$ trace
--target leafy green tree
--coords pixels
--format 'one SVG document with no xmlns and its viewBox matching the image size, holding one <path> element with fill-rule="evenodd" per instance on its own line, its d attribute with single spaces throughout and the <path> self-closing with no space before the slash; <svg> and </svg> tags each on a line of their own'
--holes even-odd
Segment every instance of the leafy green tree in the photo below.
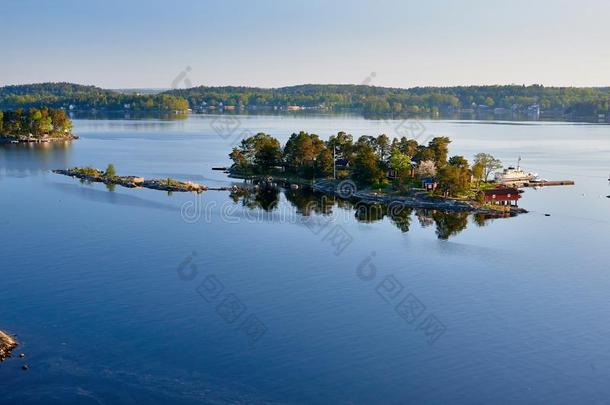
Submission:
<svg viewBox="0 0 610 405">
<path fill-rule="evenodd" d="M 332 135 L 327 142 L 327 146 L 332 152 L 334 146 L 336 149 L 336 157 L 345 158 L 349 160 L 351 156 L 353 149 L 353 136 L 342 131 L 337 133 L 337 135 Z"/>
<path fill-rule="evenodd" d="M 256 149 L 254 161 L 255 165 L 264 171 L 272 168 L 273 167 L 281 165 L 282 161 L 282 151 L 278 140 L 269 136 L 259 140 L 256 145 Z"/>
<path fill-rule="evenodd" d="M 391 144 L 389 139 L 387 135 L 381 133 L 376 139 L 376 152 L 379 158 L 382 163 L 386 163 L 390 156 L 391 150 Z"/>
<path fill-rule="evenodd" d="M 401 151 L 402 152 L 408 156 L 412 158 L 414 157 L 417 151 L 418 143 L 415 139 L 407 139 L 406 137 L 402 137 L 399 142 L 399 147 Z"/>
<path fill-rule="evenodd" d="M 248 168 L 248 162 L 243 152 L 238 148 L 233 148 L 232 152 L 229 155 L 229 156 L 233 162 L 233 167 L 240 171 L 247 170 Z"/>
<path fill-rule="evenodd" d="M 449 159 L 448 164 L 455 166 L 459 168 L 467 169 L 469 168 L 469 164 L 467 160 L 462 156 L 453 156 Z"/>
<path fill-rule="evenodd" d="M 322 140 L 321 141 L 317 135 L 301 131 L 298 134 L 294 133 L 291 135 L 284 148 L 284 158 L 287 166 L 295 170 L 302 170 L 306 167 L 312 167 L 314 160 L 326 146 Z"/>
<path fill-rule="evenodd" d="M 281 164 L 281 150 L 279 141 L 267 134 L 261 132 L 251 137 L 242 140 L 239 149 L 238 147 L 239 155 L 232 151 L 230 155 L 235 163 L 239 163 L 243 167 L 253 167 L 258 164 L 268 168 L 274 166 Z M 232 158 L 237 158 L 237 161 Z"/>
<path fill-rule="evenodd" d="M 480 164 L 483 168 L 483 172 L 482 177 L 484 181 L 488 180 L 490 174 L 494 171 L 503 167 L 501 161 L 490 154 L 484 153 L 479 153 L 474 156 L 474 165 Z"/>
<path fill-rule="evenodd" d="M 402 152 L 398 148 L 392 149 L 392 152 L 389 161 L 389 165 L 391 169 L 395 171 L 400 184 L 403 184 L 405 178 L 409 176 L 411 172 L 411 160 L 409 156 Z"/>
<path fill-rule="evenodd" d="M 27 122 L 26 126 L 29 132 L 34 136 L 40 136 L 41 132 L 39 125 L 42 118 L 42 114 L 40 110 L 34 108 L 30 108 L 27 113 Z"/>
<path fill-rule="evenodd" d="M 378 164 L 378 158 L 372 146 L 361 142 L 356 153 L 353 171 L 353 176 L 356 181 L 363 184 L 368 184 L 379 181 L 382 177 L 383 173 Z"/>
<path fill-rule="evenodd" d="M 430 148 L 423 145 L 417 145 L 415 153 L 413 157 L 415 161 L 419 162 L 428 161 L 433 161 L 436 165 L 436 156 L 434 151 Z"/>
<path fill-rule="evenodd" d="M 366 145 L 370 147 L 375 151 L 377 150 L 377 141 L 376 137 L 368 135 L 363 135 L 358 138 L 357 142 L 357 146 Z"/>
<path fill-rule="evenodd" d="M 22 109 L 17 109 L 14 111 L 7 111 L 4 113 L 3 122 L 4 133 L 8 135 L 12 135 L 13 136 L 23 134 L 22 127 L 26 123 L 22 123 Z"/>
<path fill-rule="evenodd" d="M 64 110 L 60 109 L 51 109 L 50 112 L 51 121 L 54 132 L 58 134 L 63 133 L 70 133 L 72 130 L 72 123 L 67 115 Z"/>
<path fill-rule="evenodd" d="M 484 169 L 485 171 L 484 165 L 480 162 L 476 162 L 472 167 L 472 174 L 475 180 L 476 180 L 477 188 L 480 187 L 480 184 L 484 177 Z"/>
<path fill-rule="evenodd" d="M 12 127 L 13 131 L 10 132 L 13 134 L 22 134 L 29 133 L 29 127 L 26 118 L 26 113 L 21 109 L 19 108 L 14 111 L 12 122 Z"/>
<path fill-rule="evenodd" d="M 38 121 L 37 126 L 37 133 L 40 135 L 47 135 L 52 133 L 52 129 L 53 129 L 52 125 L 51 118 L 47 116 L 44 116 Z"/>
<path fill-rule="evenodd" d="M 460 171 L 457 167 L 450 165 L 445 165 L 439 169 L 437 174 L 438 190 L 443 192 L 446 196 L 455 196 L 462 192 L 461 183 Z"/>
<path fill-rule="evenodd" d="M 448 146 L 452 141 L 447 137 L 434 137 L 429 143 L 428 147 L 434 154 L 434 160 L 437 166 L 437 167 L 441 167 L 447 162 L 448 150 Z"/>
<path fill-rule="evenodd" d="M 449 163 L 439 169 L 436 177 L 439 185 L 439 189 L 449 196 L 457 196 L 469 190 L 470 186 L 471 174 L 467 160 L 461 156 L 453 156 L 449 161 Z"/>
<path fill-rule="evenodd" d="M 317 157 L 316 162 L 318 176 L 325 177 L 329 177 L 333 175 L 334 164 L 333 155 L 330 150 L 325 148 L 325 149 L 321 150 Z"/>
</svg>

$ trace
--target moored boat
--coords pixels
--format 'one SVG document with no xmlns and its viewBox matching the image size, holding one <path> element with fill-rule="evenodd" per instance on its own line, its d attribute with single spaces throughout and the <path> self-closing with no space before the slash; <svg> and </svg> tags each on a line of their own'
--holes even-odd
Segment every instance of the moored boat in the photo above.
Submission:
<svg viewBox="0 0 610 405">
<path fill-rule="evenodd" d="M 516 168 L 511 166 L 507 167 L 501 172 L 495 173 L 494 179 L 496 183 L 510 183 L 515 182 L 530 181 L 538 179 L 538 174 L 533 172 L 525 172 L 520 166 L 521 157 L 518 158 L 518 164 Z"/>
</svg>

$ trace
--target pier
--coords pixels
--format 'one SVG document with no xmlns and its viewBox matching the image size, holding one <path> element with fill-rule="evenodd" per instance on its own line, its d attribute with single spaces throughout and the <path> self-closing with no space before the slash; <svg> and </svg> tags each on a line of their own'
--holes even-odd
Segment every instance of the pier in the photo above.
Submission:
<svg viewBox="0 0 610 405">
<path fill-rule="evenodd" d="M 534 181 L 524 182 L 522 186 L 525 187 L 536 187 L 557 186 L 573 185 L 576 183 L 572 180 L 559 180 L 555 181 Z"/>
<path fill-rule="evenodd" d="M 514 187 L 521 188 L 519 187 L 528 188 L 540 187 L 553 186 L 561 186 L 574 185 L 576 181 L 572 180 L 520 180 L 518 181 L 510 181 L 497 183 L 498 185 L 508 187 Z"/>
</svg>

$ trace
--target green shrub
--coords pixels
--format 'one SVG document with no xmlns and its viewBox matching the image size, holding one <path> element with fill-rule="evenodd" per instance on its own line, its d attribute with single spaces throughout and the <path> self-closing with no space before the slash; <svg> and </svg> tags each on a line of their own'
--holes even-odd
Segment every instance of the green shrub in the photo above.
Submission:
<svg viewBox="0 0 610 405">
<path fill-rule="evenodd" d="M 116 173 L 114 165 L 112 163 L 108 164 L 108 165 L 104 174 L 107 177 L 112 178 L 116 177 Z"/>
</svg>

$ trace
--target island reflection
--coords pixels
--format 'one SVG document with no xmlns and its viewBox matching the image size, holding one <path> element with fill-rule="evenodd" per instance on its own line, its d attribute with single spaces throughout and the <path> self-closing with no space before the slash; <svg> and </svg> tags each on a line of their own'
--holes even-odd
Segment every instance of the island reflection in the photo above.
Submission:
<svg viewBox="0 0 610 405">
<path fill-rule="evenodd" d="M 480 227 L 485 226 L 491 221 L 499 217 L 480 214 L 471 214 L 467 212 L 455 212 L 436 210 L 410 208 L 400 205 L 369 204 L 362 202 L 354 202 L 330 196 L 307 189 L 300 189 L 261 188 L 253 190 L 245 190 L 241 189 L 231 192 L 230 197 L 234 203 L 251 210 L 260 210 L 267 214 L 279 210 L 282 195 L 299 216 L 308 217 L 314 215 L 331 216 L 335 208 L 349 211 L 353 211 L 353 216 L 358 222 L 367 223 L 373 223 L 381 221 L 387 217 L 401 232 L 408 232 L 412 226 L 413 220 L 417 220 L 422 228 L 434 225 L 436 234 L 439 239 L 445 240 L 457 235 L 467 227 L 469 223 L 468 217 L 472 216 L 472 223 Z"/>
<path fill-rule="evenodd" d="M 9 144 L 0 144 L 0 171 L 4 171 L 7 175 L 17 177 L 23 177 L 58 168 L 67 166 L 71 158 L 71 142 L 67 141 L 65 142 L 33 143 Z"/>
</svg>

